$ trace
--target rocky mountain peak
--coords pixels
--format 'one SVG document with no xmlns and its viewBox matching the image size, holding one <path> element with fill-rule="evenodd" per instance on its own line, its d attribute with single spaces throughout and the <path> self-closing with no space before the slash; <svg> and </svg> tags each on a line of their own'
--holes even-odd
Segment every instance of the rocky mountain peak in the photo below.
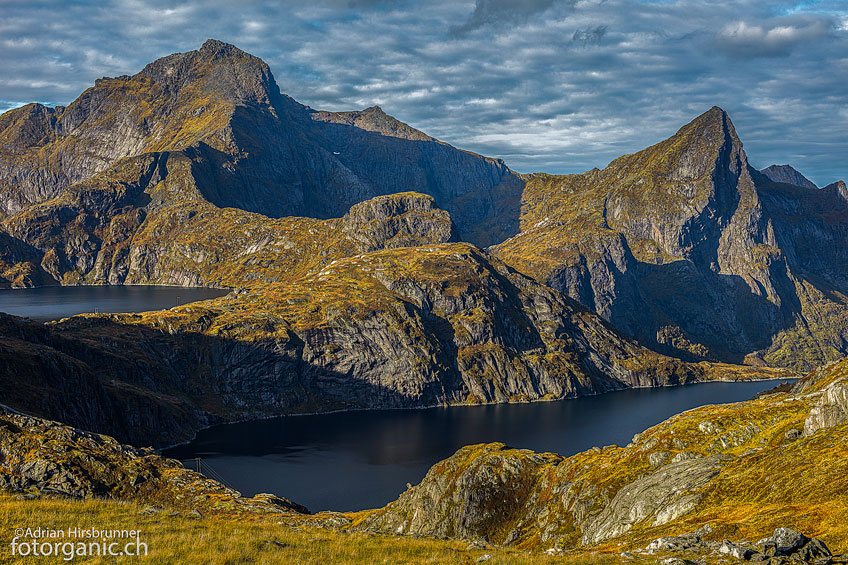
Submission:
<svg viewBox="0 0 848 565">
<path fill-rule="evenodd" d="M 782 165 L 774 164 L 760 171 L 760 172 L 775 182 L 785 183 L 812 189 L 817 189 L 818 187 L 797 170 L 788 164 Z"/>
<path fill-rule="evenodd" d="M 211 38 L 206 40 L 199 50 L 199 52 L 214 60 L 215 59 L 233 56 L 237 56 L 246 57 L 250 55 L 231 44 Z"/>
<path fill-rule="evenodd" d="M 267 103 L 272 99 L 279 95 L 279 90 L 268 66 L 264 61 L 241 50 L 232 45 L 213 39 L 208 39 L 199 50 L 173 54 L 159 59 L 149 64 L 137 75 L 130 78 L 130 82 L 137 82 L 141 79 L 147 78 L 164 87 L 166 95 L 171 95 L 191 85 L 199 94 L 210 95 L 236 104 L 253 103 Z"/>
<path fill-rule="evenodd" d="M 822 189 L 825 192 L 835 195 L 845 203 L 848 203 L 848 187 L 845 182 L 840 180 L 835 182 L 828 185 Z"/>
<path fill-rule="evenodd" d="M 719 148 L 725 146 L 731 146 L 741 148 L 742 144 L 737 134 L 734 126 L 728 113 L 718 106 L 714 106 L 680 129 L 672 139 L 680 137 L 688 138 L 697 143 L 703 149 L 705 143 L 714 148 Z"/>
<path fill-rule="evenodd" d="M 724 161 L 722 168 L 727 167 L 736 177 L 747 169 L 747 158 L 728 114 L 718 106 L 714 106 L 682 127 L 671 137 L 641 151 L 615 159 L 603 172 L 604 176 L 622 181 L 642 194 L 648 185 L 654 191 L 678 193 L 681 183 L 690 184 L 694 181 L 710 179 L 720 161 Z M 686 194 L 687 199 L 695 194 Z"/>
</svg>

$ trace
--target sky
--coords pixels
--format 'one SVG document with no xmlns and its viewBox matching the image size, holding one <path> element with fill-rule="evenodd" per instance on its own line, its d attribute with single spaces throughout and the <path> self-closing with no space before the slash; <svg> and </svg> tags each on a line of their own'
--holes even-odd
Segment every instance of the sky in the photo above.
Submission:
<svg viewBox="0 0 848 565">
<path fill-rule="evenodd" d="M 820 186 L 848 177 L 848 0 L 810 0 L 801 2 L 653 0 L 430 0 L 313 0 L 302 2 L 191 0 L 184 2 L 152 0 L 0 0 L 0 112 L 33 101 L 54 105 L 67 105 L 99 77 L 137 73 L 146 63 L 171 53 L 197 49 L 208 37 L 227 41 L 267 61 L 282 91 L 312 108 L 339 111 L 379 105 L 389 114 L 433 136 L 462 148 L 502 159 L 519 172 L 573 173 L 604 166 L 614 158 L 660 141 L 715 104 L 729 112 L 753 167 L 790 163 Z"/>
</svg>

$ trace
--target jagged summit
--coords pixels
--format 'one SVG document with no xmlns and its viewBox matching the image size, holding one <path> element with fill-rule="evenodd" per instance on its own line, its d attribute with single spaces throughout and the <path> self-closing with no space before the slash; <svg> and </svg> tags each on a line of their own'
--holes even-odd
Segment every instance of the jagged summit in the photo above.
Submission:
<svg viewBox="0 0 848 565">
<path fill-rule="evenodd" d="M 236 55 L 237 56 L 251 56 L 245 52 L 233 45 L 216 39 L 211 38 L 206 40 L 200 48 L 199 52 L 207 55 L 213 58 L 213 60 L 218 58 Z"/>
<path fill-rule="evenodd" d="M 143 78 L 148 78 L 164 86 L 165 90 L 162 94 L 166 96 L 173 96 L 177 90 L 190 86 L 194 91 L 189 95 L 211 97 L 235 104 L 271 104 L 280 96 L 279 89 L 268 66 L 264 61 L 241 50 L 234 46 L 211 38 L 198 50 L 170 55 L 159 59 L 149 64 L 139 73 L 129 79 L 137 81 Z M 139 84 L 135 87 L 142 90 L 145 85 Z M 161 102 L 167 104 L 170 100 L 161 98 Z"/>
<path fill-rule="evenodd" d="M 804 176 L 804 175 L 788 164 L 782 165 L 774 164 L 761 170 L 760 172 L 775 182 L 785 183 L 817 190 L 818 186 Z"/>
</svg>

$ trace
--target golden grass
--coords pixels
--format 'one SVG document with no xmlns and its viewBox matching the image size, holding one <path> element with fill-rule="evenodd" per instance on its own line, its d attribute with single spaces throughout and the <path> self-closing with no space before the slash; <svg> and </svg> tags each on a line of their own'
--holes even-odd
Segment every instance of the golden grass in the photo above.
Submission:
<svg viewBox="0 0 848 565">
<path fill-rule="evenodd" d="M 148 545 L 148 556 L 137 561 L 147 564 L 246 564 L 250 563 L 345 564 L 383 563 L 392 564 L 470 564 L 488 553 L 487 564 L 616 563 L 609 555 L 586 553 L 556 556 L 497 548 L 469 549 L 464 542 L 423 539 L 401 536 L 386 536 L 355 532 L 345 533 L 308 526 L 281 523 L 274 519 L 260 519 L 249 521 L 215 518 L 194 519 L 182 516 L 170 516 L 168 509 L 152 515 L 142 515 L 144 507 L 137 504 L 94 499 L 81 501 L 53 498 L 21 500 L 7 493 L 0 494 L 0 563 L 57 563 L 57 558 L 12 558 L 10 544 L 16 528 L 39 527 L 66 531 L 68 527 L 141 530 L 140 540 Z M 113 563 L 115 558 L 74 558 L 73 563 Z M 118 562 L 133 562 L 134 557 L 120 557 Z"/>
</svg>

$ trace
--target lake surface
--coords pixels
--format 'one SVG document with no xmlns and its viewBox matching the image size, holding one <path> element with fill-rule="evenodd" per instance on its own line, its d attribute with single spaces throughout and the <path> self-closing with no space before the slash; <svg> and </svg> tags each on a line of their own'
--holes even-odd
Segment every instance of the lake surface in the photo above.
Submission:
<svg viewBox="0 0 848 565">
<path fill-rule="evenodd" d="M 675 387 L 628 390 L 595 396 L 551 402 L 397 410 L 356 411 L 304 416 L 293 416 L 218 426 L 201 431 L 192 443 L 166 451 L 165 455 L 183 460 L 187 467 L 195 467 L 190 459 L 200 457 L 206 475 L 223 481 L 248 496 L 265 491 L 290 498 L 314 511 L 325 510 L 345 511 L 381 507 L 405 491 L 407 482 L 418 483 L 433 464 L 451 455 L 461 446 L 478 443 L 500 441 L 514 447 L 571 455 L 596 446 L 629 443 L 633 435 L 677 413 L 702 405 L 742 401 L 780 384 L 779 380 L 736 383 L 706 383 Z"/>
<path fill-rule="evenodd" d="M 191 302 L 219 297 L 228 294 L 228 290 L 204 288 L 192 288 L 161 286 L 64 286 L 23 289 L 0 289 L 0 312 L 33 319 L 39 321 L 56 320 L 77 314 L 93 312 L 110 313 L 138 312 L 164 309 Z"/>
</svg>

